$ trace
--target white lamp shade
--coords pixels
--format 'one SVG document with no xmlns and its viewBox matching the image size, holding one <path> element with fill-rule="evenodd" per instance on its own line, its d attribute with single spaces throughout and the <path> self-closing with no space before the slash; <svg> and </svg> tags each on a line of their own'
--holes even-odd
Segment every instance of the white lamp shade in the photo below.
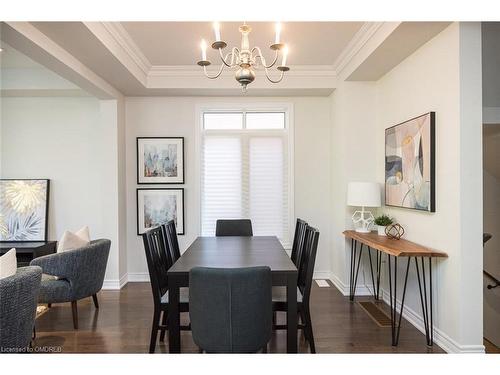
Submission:
<svg viewBox="0 0 500 375">
<path fill-rule="evenodd" d="M 347 205 L 351 206 L 364 207 L 381 207 L 381 192 L 379 183 L 365 182 L 348 182 Z"/>
</svg>

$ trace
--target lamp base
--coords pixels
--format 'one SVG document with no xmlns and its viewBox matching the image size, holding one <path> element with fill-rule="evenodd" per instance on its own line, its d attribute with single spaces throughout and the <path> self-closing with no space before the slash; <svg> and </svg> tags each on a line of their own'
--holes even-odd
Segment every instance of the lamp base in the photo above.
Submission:
<svg viewBox="0 0 500 375">
<path fill-rule="evenodd" d="M 374 217 L 370 211 L 365 211 L 363 206 L 362 211 L 355 211 L 353 215 L 352 214 L 352 219 L 355 229 L 356 232 L 363 233 L 369 233 L 371 232 L 371 228 L 374 222 Z"/>
<path fill-rule="evenodd" d="M 359 233 L 370 233 L 371 231 L 372 230 L 368 230 L 363 228 L 356 228 L 355 231 Z"/>
</svg>

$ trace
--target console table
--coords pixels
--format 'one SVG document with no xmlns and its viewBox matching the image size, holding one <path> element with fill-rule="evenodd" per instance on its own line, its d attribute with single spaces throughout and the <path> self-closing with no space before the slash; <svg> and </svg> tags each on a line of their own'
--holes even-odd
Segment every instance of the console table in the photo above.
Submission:
<svg viewBox="0 0 500 375">
<path fill-rule="evenodd" d="M 31 242 L 0 242 L 0 255 L 2 255 L 9 251 L 10 249 L 15 248 L 16 250 L 16 256 L 18 264 L 18 267 L 26 266 L 35 258 L 51 254 L 56 252 L 56 241 L 35 241 Z"/>
<path fill-rule="evenodd" d="M 379 235 L 373 232 L 369 233 L 360 233 L 353 230 L 347 230 L 342 233 L 346 238 L 351 239 L 350 284 L 350 301 L 354 300 L 359 269 L 364 246 L 367 246 L 374 297 L 377 301 L 379 298 L 382 254 L 387 254 L 388 264 L 389 288 L 391 316 L 392 345 L 396 346 L 398 342 L 407 284 L 410 264 L 413 258 L 415 264 L 424 324 L 428 347 L 433 345 L 433 317 L 432 294 L 432 258 L 446 258 L 448 254 L 402 239 L 398 240 Z M 396 302 L 397 292 L 397 264 L 400 257 L 407 257 L 400 310 L 398 315 Z M 376 251 L 375 264 L 375 273 L 373 265 L 371 250 Z M 428 259 L 428 272 L 426 272 L 425 259 Z"/>
</svg>

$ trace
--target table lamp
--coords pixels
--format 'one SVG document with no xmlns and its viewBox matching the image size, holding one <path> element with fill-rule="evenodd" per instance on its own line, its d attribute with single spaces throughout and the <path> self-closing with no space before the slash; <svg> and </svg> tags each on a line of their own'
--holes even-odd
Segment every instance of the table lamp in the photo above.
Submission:
<svg viewBox="0 0 500 375">
<path fill-rule="evenodd" d="M 348 182 L 347 201 L 348 206 L 362 207 L 361 211 L 355 211 L 352 217 L 356 232 L 367 233 L 371 232 L 371 227 L 374 221 L 374 217 L 370 211 L 365 211 L 365 207 L 381 207 L 381 195 L 379 183 L 365 182 Z"/>
</svg>

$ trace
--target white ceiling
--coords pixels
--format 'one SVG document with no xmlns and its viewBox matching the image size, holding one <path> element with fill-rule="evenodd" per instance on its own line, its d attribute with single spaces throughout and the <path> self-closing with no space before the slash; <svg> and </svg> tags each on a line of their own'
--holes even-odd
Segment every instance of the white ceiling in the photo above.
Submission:
<svg viewBox="0 0 500 375">
<path fill-rule="evenodd" d="M 200 39 L 205 39 L 209 45 L 215 40 L 211 22 L 123 22 L 120 23 L 152 65 L 194 65 L 200 58 Z M 281 40 L 289 46 L 289 65 L 332 65 L 346 46 L 363 24 L 362 22 L 291 22 L 282 24 Z M 250 36 L 250 46 L 259 46 L 265 55 L 271 57 L 271 51 L 267 48 L 274 43 L 275 33 L 275 23 L 269 22 L 246 22 L 252 29 Z M 238 29 L 242 22 L 221 23 L 221 38 L 228 43 L 228 49 L 233 46 L 240 47 L 241 41 L 241 35 Z M 209 59 L 214 60 L 218 59 L 217 51 L 209 51 Z"/>
</svg>

